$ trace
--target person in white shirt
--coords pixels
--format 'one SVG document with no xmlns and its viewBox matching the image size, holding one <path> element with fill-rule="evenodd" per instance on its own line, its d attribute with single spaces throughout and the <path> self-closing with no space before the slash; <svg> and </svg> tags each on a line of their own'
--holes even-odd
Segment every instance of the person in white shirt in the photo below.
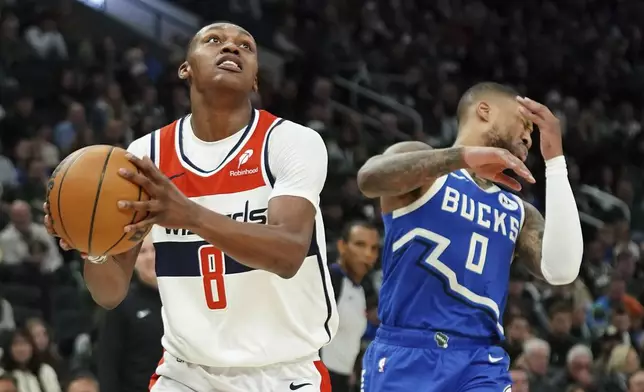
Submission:
<svg viewBox="0 0 644 392">
<path fill-rule="evenodd" d="M 163 307 L 164 335 L 162 342 L 165 353 L 151 382 L 151 392 L 272 391 L 297 390 L 301 392 L 330 391 L 329 373 L 319 359 L 318 351 L 334 337 L 338 324 L 338 317 L 326 262 L 324 231 L 319 205 L 319 196 L 326 178 L 328 153 L 318 132 L 251 107 L 250 97 L 257 89 L 257 47 L 254 39 L 244 28 L 228 23 L 214 23 L 201 29 L 190 42 L 186 61 L 178 69 L 179 78 L 190 84 L 191 114 L 133 142 L 129 147 L 130 159 L 139 169 L 138 173 L 121 169 L 121 176 L 144 188 L 152 198 L 149 202 L 120 201 L 119 208 L 148 212 L 148 218 L 123 230 L 129 235 L 143 233 L 153 224 L 151 233 L 156 251 L 156 270 Z M 106 308 L 115 308 L 126 295 L 139 247 L 118 256 L 85 255 L 84 278 L 95 301 Z"/>
</svg>

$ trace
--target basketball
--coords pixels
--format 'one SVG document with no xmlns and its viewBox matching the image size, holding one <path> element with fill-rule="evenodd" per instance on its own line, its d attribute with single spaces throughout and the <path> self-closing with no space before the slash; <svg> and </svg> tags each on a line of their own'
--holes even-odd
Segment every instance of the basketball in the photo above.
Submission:
<svg viewBox="0 0 644 392">
<path fill-rule="evenodd" d="M 124 233 L 124 226 L 142 221 L 147 215 L 141 212 L 120 210 L 116 205 L 119 200 L 139 201 L 150 199 L 143 189 L 120 176 L 117 171 L 122 168 L 138 171 L 135 165 L 126 159 L 126 150 L 108 145 L 95 145 L 78 150 L 64 159 L 53 172 L 48 182 L 46 199 L 49 207 L 51 223 L 57 235 L 74 248 L 93 256 L 120 254 L 130 249 L 144 239 L 150 229 Z"/>
</svg>

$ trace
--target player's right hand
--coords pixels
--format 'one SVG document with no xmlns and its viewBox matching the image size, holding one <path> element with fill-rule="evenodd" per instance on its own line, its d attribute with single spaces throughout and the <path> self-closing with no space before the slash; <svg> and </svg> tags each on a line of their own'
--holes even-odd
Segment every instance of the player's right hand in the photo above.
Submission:
<svg viewBox="0 0 644 392">
<path fill-rule="evenodd" d="M 513 171 L 518 175 L 531 183 L 536 182 L 531 173 L 522 161 L 507 150 L 501 148 L 489 147 L 463 147 L 463 159 L 467 166 L 478 176 L 494 182 L 503 184 L 518 192 L 522 188 L 520 183 L 511 177 L 503 173 L 504 170 L 509 169 Z"/>
<path fill-rule="evenodd" d="M 44 203 L 43 207 L 45 214 L 44 219 L 44 224 L 49 234 L 55 237 L 59 237 L 53 228 L 53 227 L 48 206 L 48 203 Z M 74 248 L 67 243 L 63 238 L 59 238 L 59 244 L 62 249 L 66 251 L 74 250 Z M 89 256 L 86 254 L 81 252 L 81 257 L 85 259 Z"/>
</svg>

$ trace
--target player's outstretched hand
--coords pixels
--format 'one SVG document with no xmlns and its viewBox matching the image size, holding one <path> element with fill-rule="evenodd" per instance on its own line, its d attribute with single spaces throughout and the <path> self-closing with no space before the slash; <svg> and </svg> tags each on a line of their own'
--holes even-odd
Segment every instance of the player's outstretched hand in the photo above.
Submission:
<svg viewBox="0 0 644 392">
<path fill-rule="evenodd" d="M 513 171 L 521 177 L 531 183 L 536 182 L 528 169 L 522 161 L 507 150 L 501 148 L 489 147 L 465 147 L 463 151 L 463 158 L 468 167 L 480 177 L 499 183 L 501 183 L 515 190 L 521 190 L 521 184 L 511 177 L 503 173 L 504 170 L 509 169 Z"/>
<path fill-rule="evenodd" d="M 136 210 L 149 214 L 145 219 L 137 223 L 125 227 L 125 233 L 145 228 L 155 224 L 168 228 L 187 228 L 191 227 L 198 213 L 198 206 L 184 195 L 179 190 L 156 166 L 147 156 L 141 159 L 131 154 L 125 156 L 141 171 L 137 173 L 123 168 L 119 169 L 120 175 L 131 182 L 142 187 L 152 199 L 145 201 L 131 201 L 123 200 L 118 202 L 118 208 L 126 210 Z"/>
<path fill-rule="evenodd" d="M 539 127 L 540 135 L 540 143 L 542 155 L 545 161 L 563 155 L 563 147 L 560 121 L 546 106 L 542 104 L 525 97 L 516 97 L 517 101 L 520 105 L 519 110 L 522 116 L 531 121 Z"/>
<path fill-rule="evenodd" d="M 58 236 L 53 227 L 52 220 L 51 222 L 50 212 L 49 208 L 48 203 L 44 203 L 43 208 L 45 215 L 43 219 L 44 220 L 44 224 L 49 234 L 57 238 Z M 63 239 L 59 238 L 59 244 L 62 249 L 66 251 L 74 250 L 74 248 Z M 89 256 L 81 251 L 81 257 L 85 259 Z"/>
</svg>

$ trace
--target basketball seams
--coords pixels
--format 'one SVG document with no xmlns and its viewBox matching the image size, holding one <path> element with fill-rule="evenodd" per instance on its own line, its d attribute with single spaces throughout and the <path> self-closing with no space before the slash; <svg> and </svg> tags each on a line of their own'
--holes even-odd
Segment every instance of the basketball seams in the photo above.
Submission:
<svg viewBox="0 0 644 392">
<path fill-rule="evenodd" d="M 127 233 L 124 232 L 118 240 L 110 247 L 105 251 L 105 254 L 107 254 L 123 240 L 127 234 Z M 136 218 L 139 212 L 135 211 L 132 216 L 132 218 L 129 224 L 133 224 L 137 222 Z M 141 200 L 143 193 L 143 188 L 139 185 L 139 189 L 137 201 L 141 201 Z M 144 218 L 144 219 L 148 217 L 149 213 L 149 211 Z M 137 173 L 140 173 L 140 171 L 137 167 Z"/>
<path fill-rule="evenodd" d="M 102 185 L 105 177 L 106 170 L 108 166 L 109 161 L 113 151 L 114 151 L 114 147 L 111 147 L 106 156 L 105 160 L 98 183 L 96 195 L 93 206 L 90 221 L 88 239 L 88 254 L 92 255 L 91 251 L 92 247 L 92 242 L 94 227 L 94 223 L 98 205 L 98 202 L 100 198 Z"/>
<path fill-rule="evenodd" d="M 65 241 L 73 248 L 75 248 L 75 245 L 72 240 L 67 231 L 62 217 L 61 206 L 61 197 L 63 185 L 66 176 L 69 171 L 73 165 L 80 157 L 86 153 L 86 151 L 79 154 L 70 161 L 61 175 L 60 183 L 59 183 L 58 187 L 56 208 L 58 216 L 58 221 L 60 222 L 61 228 L 65 237 Z M 47 202 L 49 205 L 49 200 L 47 197 Z M 51 205 L 48 206 L 51 208 Z"/>
</svg>

